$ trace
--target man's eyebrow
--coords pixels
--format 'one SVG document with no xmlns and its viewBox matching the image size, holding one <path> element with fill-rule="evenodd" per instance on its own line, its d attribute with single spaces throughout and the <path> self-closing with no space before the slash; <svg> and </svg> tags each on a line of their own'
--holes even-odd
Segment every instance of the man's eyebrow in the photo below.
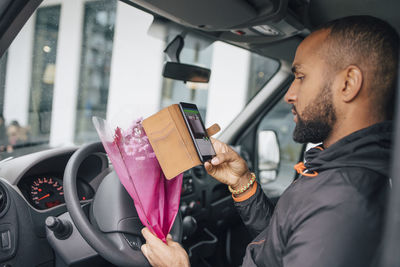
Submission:
<svg viewBox="0 0 400 267">
<path fill-rule="evenodd" d="M 300 68 L 301 70 L 301 65 L 297 64 L 294 64 L 291 69 L 292 73 L 296 73 L 299 72 Z"/>
</svg>

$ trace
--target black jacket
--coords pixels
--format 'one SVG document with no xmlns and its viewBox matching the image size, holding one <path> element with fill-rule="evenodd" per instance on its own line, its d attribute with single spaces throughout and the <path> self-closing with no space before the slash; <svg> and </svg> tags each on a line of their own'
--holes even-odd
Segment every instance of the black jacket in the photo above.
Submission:
<svg viewBox="0 0 400 267">
<path fill-rule="evenodd" d="M 307 173 L 319 173 L 314 177 L 309 177 L 302 175 L 286 189 L 280 198 L 275 209 L 258 185 L 256 193 L 248 199 L 242 202 L 235 202 L 236 207 L 249 231 L 256 238 L 247 246 L 243 266 L 267 266 L 304 267 L 308 266 L 325 267 L 341 266 L 362 267 L 370 266 L 373 260 L 380 242 L 386 196 L 390 187 L 390 183 L 388 178 L 392 127 L 391 122 L 383 122 L 353 133 L 324 150 L 315 148 L 308 151 L 305 156 Z"/>
</svg>

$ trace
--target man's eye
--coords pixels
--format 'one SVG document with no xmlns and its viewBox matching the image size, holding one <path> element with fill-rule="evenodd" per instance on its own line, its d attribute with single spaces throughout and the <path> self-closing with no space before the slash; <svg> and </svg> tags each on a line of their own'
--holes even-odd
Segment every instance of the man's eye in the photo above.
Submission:
<svg viewBox="0 0 400 267">
<path fill-rule="evenodd" d="M 297 76 L 296 79 L 303 80 L 304 78 L 304 76 Z"/>
</svg>

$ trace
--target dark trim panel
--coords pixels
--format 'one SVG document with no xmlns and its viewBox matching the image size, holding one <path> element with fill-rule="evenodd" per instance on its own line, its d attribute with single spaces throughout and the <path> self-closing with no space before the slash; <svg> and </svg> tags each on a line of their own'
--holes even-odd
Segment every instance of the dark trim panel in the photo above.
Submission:
<svg viewBox="0 0 400 267">
<path fill-rule="evenodd" d="M 392 181 L 392 188 L 388 200 L 388 204 L 386 208 L 386 218 L 383 239 L 383 245 L 380 252 L 380 267 L 400 266 L 400 259 L 398 251 L 400 240 L 400 230 L 399 232 L 400 223 L 400 165 L 398 164 L 400 160 L 400 106 L 399 108 L 400 100 L 400 57 L 399 57 L 397 81 L 396 94 L 395 112 L 393 140 L 392 145 L 391 172 L 390 177 Z"/>
<path fill-rule="evenodd" d="M 16 36 L 33 13 L 43 0 L 6 0 L 6 2 L 1 4 L 0 7 L 0 57 L 4 54 Z"/>
</svg>

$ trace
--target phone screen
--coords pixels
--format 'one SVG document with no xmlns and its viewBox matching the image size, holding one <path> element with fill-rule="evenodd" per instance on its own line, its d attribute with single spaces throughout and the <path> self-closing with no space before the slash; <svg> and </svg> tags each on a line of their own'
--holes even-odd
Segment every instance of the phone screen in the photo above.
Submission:
<svg viewBox="0 0 400 267">
<path fill-rule="evenodd" d="M 205 161 L 212 158 L 216 154 L 214 150 L 211 142 L 207 134 L 203 123 L 201 119 L 200 113 L 195 104 L 183 103 L 181 101 L 180 106 L 181 110 L 185 118 L 186 123 L 190 129 L 191 135 L 202 161 Z"/>
</svg>

